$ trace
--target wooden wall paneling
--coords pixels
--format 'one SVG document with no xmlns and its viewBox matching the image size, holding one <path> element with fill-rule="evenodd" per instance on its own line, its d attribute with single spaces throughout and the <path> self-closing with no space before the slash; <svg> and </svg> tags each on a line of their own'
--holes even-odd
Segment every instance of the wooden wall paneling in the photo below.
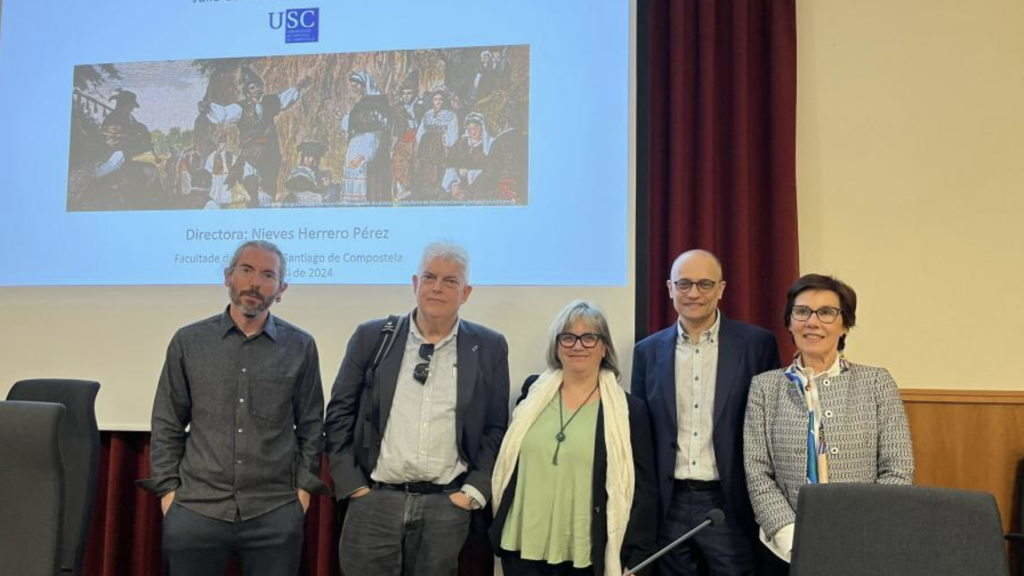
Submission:
<svg viewBox="0 0 1024 576">
<path fill-rule="evenodd" d="M 902 393 L 912 433 L 916 468 L 915 480 L 917 484 L 991 492 L 996 498 L 1001 514 L 1004 531 L 1021 530 L 1021 520 L 1015 507 L 1017 469 L 1024 457 L 1024 392 L 1007 391 L 935 390 L 903 389 Z"/>
</svg>

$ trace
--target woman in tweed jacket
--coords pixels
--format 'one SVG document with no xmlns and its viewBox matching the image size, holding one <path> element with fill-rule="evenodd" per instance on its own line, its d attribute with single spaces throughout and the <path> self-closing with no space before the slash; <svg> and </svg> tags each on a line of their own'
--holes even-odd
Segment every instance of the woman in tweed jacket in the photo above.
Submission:
<svg viewBox="0 0 1024 576">
<path fill-rule="evenodd" d="M 763 543 L 779 557 L 789 562 L 799 488 L 807 483 L 854 482 L 889 484 L 911 484 L 913 472 L 913 457 L 908 424 L 896 384 L 887 369 L 848 363 L 842 355 L 847 333 L 856 321 L 856 294 L 847 284 L 828 276 L 813 274 L 802 276 L 788 291 L 784 320 L 799 352 L 790 367 L 760 374 L 753 379 L 749 395 L 744 432 L 744 454 L 749 494 Z"/>
</svg>

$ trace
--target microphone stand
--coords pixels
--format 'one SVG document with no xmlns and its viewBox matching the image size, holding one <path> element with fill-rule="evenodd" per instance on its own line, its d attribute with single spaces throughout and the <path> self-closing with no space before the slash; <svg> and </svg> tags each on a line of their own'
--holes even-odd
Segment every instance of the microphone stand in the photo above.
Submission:
<svg viewBox="0 0 1024 576">
<path fill-rule="evenodd" d="M 701 523 L 655 553 L 640 563 L 631 568 L 626 568 L 623 573 L 623 576 L 629 576 L 646 567 L 656 560 L 710 525 L 716 524 L 724 520 L 724 515 L 720 509 L 712 509 Z"/>
</svg>

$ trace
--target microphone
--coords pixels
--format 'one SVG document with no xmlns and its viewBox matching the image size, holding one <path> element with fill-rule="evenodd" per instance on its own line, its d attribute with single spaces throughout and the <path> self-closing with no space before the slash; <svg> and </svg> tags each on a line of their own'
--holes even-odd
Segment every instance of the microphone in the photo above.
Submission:
<svg viewBox="0 0 1024 576">
<path fill-rule="evenodd" d="M 708 511 L 704 520 L 696 526 L 640 563 L 630 568 L 626 568 L 623 573 L 623 576 L 628 576 L 635 573 L 644 568 L 680 544 L 691 538 L 696 534 L 709 526 L 719 524 L 724 521 L 725 515 L 721 509 L 715 508 Z"/>
</svg>

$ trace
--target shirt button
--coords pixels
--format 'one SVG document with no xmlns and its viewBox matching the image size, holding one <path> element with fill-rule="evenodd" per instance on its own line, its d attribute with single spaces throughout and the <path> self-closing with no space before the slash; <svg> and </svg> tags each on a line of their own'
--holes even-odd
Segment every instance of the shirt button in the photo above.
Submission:
<svg viewBox="0 0 1024 576">
<path fill-rule="evenodd" d="M 244 366 L 242 369 L 241 367 L 241 372 L 244 373 L 246 373 L 247 370 Z"/>
<path fill-rule="evenodd" d="M 699 354 L 700 352 L 700 350 L 699 349 L 695 349 L 695 354 Z"/>
<path fill-rule="evenodd" d="M 694 379 L 694 381 L 699 381 L 699 376 L 695 376 Z"/>
<path fill-rule="evenodd" d="M 826 410 L 824 413 L 824 415 L 828 418 L 832 418 L 834 414 L 832 410 Z"/>
<path fill-rule="evenodd" d="M 236 460 L 236 464 L 242 465 L 241 464 L 244 462 L 241 460 Z"/>
<path fill-rule="evenodd" d="M 694 432 L 693 435 L 695 437 L 697 437 L 698 436 L 698 432 Z"/>
<path fill-rule="evenodd" d="M 695 403 L 693 407 L 695 408 L 695 409 L 699 407 L 699 406 L 700 405 Z"/>
<path fill-rule="evenodd" d="M 239 403 L 244 403 L 245 401 L 245 399 L 243 398 L 239 398 Z"/>
<path fill-rule="evenodd" d="M 837 455 L 839 453 L 839 449 L 836 447 L 832 447 L 829 449 L 829 453 L 833 455 Z"/>
<path fill-rule="evenodd" d="M 239 434 L 243 433 L 243 429 L 242 428 L 238 428 L 237 431 Z"/>
<path fill-rule="evenodd" d="M 696 461 L 691 461 L 691 465 L 696 465 Z"/>
<path fill-rule="evenodd" d="M 826 386 L 830 386 L 830 379 L 827 379 L 823 380 L 823 385 Z"/>
</svg>

